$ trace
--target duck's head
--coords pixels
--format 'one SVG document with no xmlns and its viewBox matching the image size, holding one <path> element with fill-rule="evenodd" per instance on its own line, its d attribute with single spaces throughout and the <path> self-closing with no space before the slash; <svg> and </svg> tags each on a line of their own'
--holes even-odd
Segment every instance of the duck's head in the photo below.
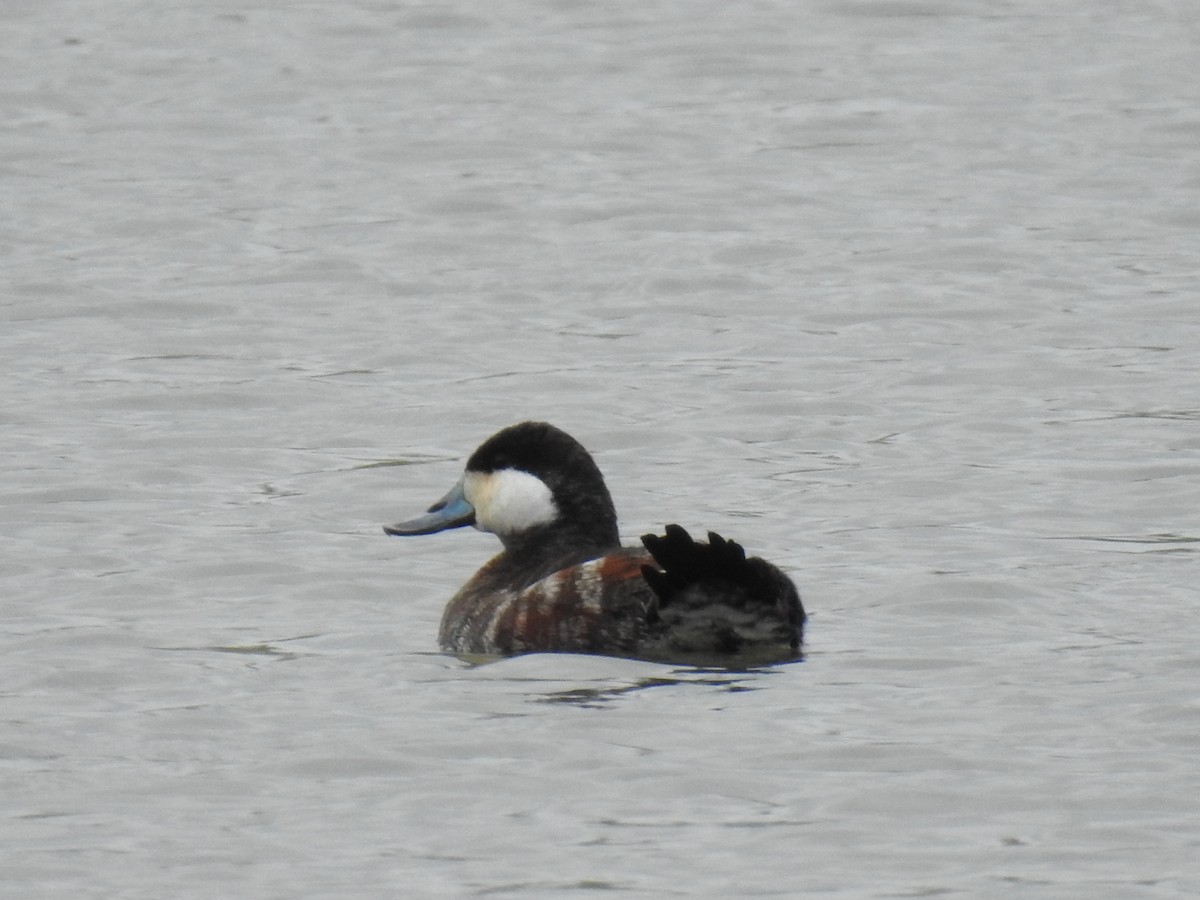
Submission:
<svg viewBox="0 0 1200 900">
<path fill-rule="evenodd" d="M 469 457 L 464 474 L 455 486 L 423 515 L 384 527 L 386 534 L 401 536 L 429 534 L 468 525 L 497 535 L 508 550 L 548 533 L 604 548 L 618 544 L 616 517 L 610 495 L 599 470 L 589 453 L 572 437 L 548 423 L 526 422 L 505 428 L 488 439 Z"/>
</svg>

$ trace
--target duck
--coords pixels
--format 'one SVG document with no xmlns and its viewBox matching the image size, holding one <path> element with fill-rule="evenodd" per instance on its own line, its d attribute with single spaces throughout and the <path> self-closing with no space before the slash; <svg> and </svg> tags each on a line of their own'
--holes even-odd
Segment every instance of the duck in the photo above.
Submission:
<svg viewBox="0 0 1200 900">
<path fill-rule="evenodd" d="M 758 557 L 748 557 L 741 545 L 712 531 L 700 542 L 678 524 L 667 524 L 662 533 L 642 535 L 641 546 L 621 546 L 614 503 L 596 461 L 577 439 L 547 422 L 528 421 L 506 427 L 484 441 L 469 457 L 459 481 L 422 515 L 383 527 L 387 536 L 420 536 L 470 526 L 498 537 L 504 549 L 475 573 L 449 600 L 440 623 L 439 642 L 445 652 L 465 658 L 491 658 L 533 653 L 582 653 L 697 666 L 740 667 L 776 664 L 801 659 L 806 613 L 794 583 L 780 568 Z"/>
</svg>

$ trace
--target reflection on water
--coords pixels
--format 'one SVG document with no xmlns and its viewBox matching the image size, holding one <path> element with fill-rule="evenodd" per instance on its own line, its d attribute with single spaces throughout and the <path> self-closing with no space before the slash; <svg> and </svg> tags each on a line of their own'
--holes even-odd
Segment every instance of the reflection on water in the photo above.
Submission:
<svg viewBox="0 0 1200 900">
<path fill-rule="evenodd" d="M 291 651 L 285 651 L 268 644 L 258 644 L 243 646 L 220 646 L 203 648 L 213 652 L 230 653 L 234 654 L 263 656 L 276 659 L 287 660 L 298 658 L 301 654 Z"/>
<path fill-rule="evenodd" d="M 740 676 L 725 672 L 719 674 L 714 671 L 707 674 L 698 673 L 673 677 L 649 677 L 627 685 L 594 688 L 582 687 L 552 692 L 544 696 L 536 698 L 537 702 L 556 704 L 567 704 L 587 708 L 602 708 L 622 697 L 655 688 L 688 685 L 709 688 L 718 688 L 720 692 L 735 693 L 762 689 L 752 682 L 758 679 L 750 677 L 766 674 L 766 670 L 748 670 Z"/>
<path fill-rule="evenodd" d="M 190 653 L 217 653 L 266 658 L 276 660 L 293 660 L 312 654 L 306 651 L 281 649 L 277 644 L 310 640 L 321 637 L 317 634 L 308 634 L 274 641 L 269 643 L 264 642 L 242 645 L 195 646 L 175 646 L 158 648 L 166 651 Z"/>
</svg>

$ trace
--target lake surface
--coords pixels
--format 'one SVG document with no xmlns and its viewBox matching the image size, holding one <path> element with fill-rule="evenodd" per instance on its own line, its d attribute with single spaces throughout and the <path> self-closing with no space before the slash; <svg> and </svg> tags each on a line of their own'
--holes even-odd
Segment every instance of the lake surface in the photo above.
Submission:
<svg viewBox="0 0 1200 900">
<path fill-rule="evenodd" d="M 1200 533 L 1200 28 L 1190 2 L 832 0 L 828 2 L 154 3 L 50 0 L 8 3 L 0 30 L 3 67 L 0 570 L 0 896 L 16 898 L 681 897 L 885 897 L 1190 898 L 1200 893 L 1200 628 L 1196 611 Z M 532 656 L 476 667 L 436 652 L 443 602 L 498 545 L 476 531 L 389 541 L 378 526 L 423 509 L 453 484 L 469 451 L 497 428 L 530 417 L 558 423 L 597 454 L 630 538 L 670 521 L 729 534 L 793 574 L 811 614 L 806 661 L 759 672 L 712 672 L 581 656 Z"/>
</svg>

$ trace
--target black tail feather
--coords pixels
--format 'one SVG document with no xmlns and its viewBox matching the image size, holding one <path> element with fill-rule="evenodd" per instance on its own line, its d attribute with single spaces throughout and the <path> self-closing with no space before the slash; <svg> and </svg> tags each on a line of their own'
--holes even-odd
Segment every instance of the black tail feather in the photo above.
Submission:
<svg viewBox="0 0 1200 900">
<path fill-rule="evenodd" d="M 717 580 L 734 584 L 742 584 L 753 577 L 742 546 L 713 532 L 708 533 L 709 544 L 697 543 L 686 530 L 677 524 L 666 525 L 664 537 L 651 534 L 642 536 L 642 542 L 662 571 L 649 566 L 643 566 L 643 573 L 651 572 L 647 579 L 662 606 L 669 604 L 673 596 L 681 590 L 702 581 Z"/>
<path fill-rule="evenodd" d="M 643 565 L 643 576 L 656 597 L 647 612 L 647 622 L 661 625 L 666 639 L 679 646 L 731 654 L 747 649 L 776 645 L 797 652 L 802 641 L 805 616 L 799 595 L 790 579 L 776 567 L 757 557 L 747 558 L 742 545 L 709 531 L 707 544 L 695 541 L 680 525 L 666 525 L 664 536 L 646 535 L 641 539 L 657 566 Z"/>
</svg>

